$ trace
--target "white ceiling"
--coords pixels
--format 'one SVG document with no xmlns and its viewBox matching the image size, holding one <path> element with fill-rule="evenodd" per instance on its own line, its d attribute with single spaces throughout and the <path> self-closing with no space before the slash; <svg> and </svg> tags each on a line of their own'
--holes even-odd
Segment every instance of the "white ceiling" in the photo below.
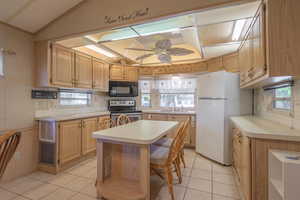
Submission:
<svg viewBox="0 0 300 200">
<path fill-rule="evenodd" d="M 84 0 L 0 0 L 0 21 L 11 25 L 32 33 L 36 32 L 42 28 L 55 19 L 63 14 L 71 8 L 78 4 Z"/>
</svg>

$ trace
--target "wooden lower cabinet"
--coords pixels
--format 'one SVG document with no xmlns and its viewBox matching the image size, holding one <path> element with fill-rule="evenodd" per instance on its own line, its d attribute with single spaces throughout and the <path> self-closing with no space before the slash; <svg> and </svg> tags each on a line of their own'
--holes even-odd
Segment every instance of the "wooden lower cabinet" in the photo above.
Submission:
<svg viewBox="0 0 300 200">
<path fill-rule="evenodd" d="M 193 115 L 189 115 L 167 114 L 148 113 L 144 113 L 143 115 L 143 119 L 146 120 L 150 120 L 169 121 L 175 121 L 182 122 L 187 120 L 190 119 L 190 123 L 188 126 L 188 133 L 189 133 L 185 139 L 185 144 L 188 146 L 195 146 L 195 134 L 196 130 L 195 123 L 195 118 Z M 171 137 L 175 137 L 174 133 L 168 136 Z"/>
<path fill-rule="evenodd" d="M 90 119 L 86 119 L 82 120 L 82 154 L 85 155 L 96 150 L 96 141 L 93 137 L 92 139 L 92 134 L 93 132 L 98 130 L 98 118 L 88 118 Z"/>
<path fill-rule="evenodd" d="M 82 147 L 81 141 L 82 141 L 81 137 L 82 125 L 81 120 L 72 120 L 74 121 L 61 122 L 59 128 L 59 164 L 61 165 L 65 163 L 80 157 L 81 155 L 81 145 Z"/>
<path fill-rule="evenodd" d="M 91 153 L 95 152 L 96 148 L 96 140 L 92 137 L 92 133 L 96 131 L 105 129 L 110 127 L 100 127 L 99 122 L 103 119 L 110 119 L 110 116 L 103 116 L 99 117 L 88 118 L 79 120 L 64 121 L 58 123 L 59 130 L 58 133 L 59 137 L 58 144 L 58 168 L 69 162 L 80 158 Z"/>
<path fill-rule="evenodd" d="M 251 138 L 244 135 L 238 128 L 233 128 L 233 167 L 235 170 L 238 177 L 240 188 L 243 194 L 243 198 L 246 200 L 268 200 L 268 154 L 269 150 L 273 149 L 289 151 L 293 151 L 300 152 L 300 142 L 267 139 Z"/>
</svg>

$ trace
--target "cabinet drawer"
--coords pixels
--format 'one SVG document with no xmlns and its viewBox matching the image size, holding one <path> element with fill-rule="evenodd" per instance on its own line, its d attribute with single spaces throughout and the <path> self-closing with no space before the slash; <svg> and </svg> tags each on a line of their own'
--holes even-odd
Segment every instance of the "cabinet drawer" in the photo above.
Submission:
<svg viewBox="0 0 300 200">
<path fill-rule="evenodd" d="M 187 120 L 191 117 L 188 115 L 168 115 L 168 120 L 171 121 L 177 121 L 182 122 Z"/>
</svg>

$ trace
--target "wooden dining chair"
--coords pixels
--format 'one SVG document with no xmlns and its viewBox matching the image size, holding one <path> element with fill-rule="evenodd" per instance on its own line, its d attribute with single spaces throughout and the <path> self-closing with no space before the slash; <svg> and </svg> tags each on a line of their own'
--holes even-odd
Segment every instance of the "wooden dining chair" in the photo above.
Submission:
<svg viewBox="0 0 300 200">
<path fill-rule="evenodd" d="M 119 117 L 118 115 L 117 122 L 117 126 L 126 124 L 131 122 L 131 121 L 127 115 L 123 114 L 122 113 Z"/>
<path fill-rule="evenodd" d="M 170 147 L 172 143 L 175 138 L 173 139 L 174 138 L 170 138 L 164 137 L 166 138 L 163 138 L 154 143 L 154 145 L 166 147 L 170 148 Z M 186 168 L 186 165 L 184 157 L 184 142 L 183 143 L 183 144 L 181 148 L 180 155 L 179 154 L 180 158 L 181 159 L 179 159 L 181 163 L 183 163 L 184 168 Z M 188 133 L 188 132 L 187 128 L 189 123 L 189 119 L 184 122 L 185 126 L 184 125 L 184 130 L 183 130 L 184 132 L 182 137 L 184 141 L 186 137 L 187 137 Z"/>
<path fill-rule="evenodd" d="M 151 157 L 150 166 L 151 170 L 155 172 L 156 174 L 162 178 L 165 178 L 160 173 L 161 169 L 162 170 L 165 176 L 168 185 L 168 189 L 172 199 L 173 200 L 175 199 L 173 189 L 173 179 L 172 170 L 174 165 L 176 173 L 180 180 L 180 184 L 182 181 L 181 177 L 181 172 L 179 164 L 179 155 L 181 146 L 184 141 L 182 139 L 183 135 L 184 123 L 181 123 L 175 138 L 174 139 L 169 149 L 167 147 L 152 145 L 151 148 L 151 154 L 150 159 Z"/>
<path fill-rule="evenodd" d="M 3 135 L 0 135 L 0 179 L 1 179 L 4 173 L 9 162 L 13 156 L 15 152 L 20 141 L 21 135 L 21 133 L 19 132 L 15 132 L 11 131 L 11 132 L 4 133 Z"/>
<path fill-rule="evenodd" d="M 99 123 L 100 128 L 104 129 L 109 128 L 115 127 L 116 125 L 115 121 L 111 120 L 113 119 L 105 118 L 107 119 L 102 119 Z"/>
</svg>

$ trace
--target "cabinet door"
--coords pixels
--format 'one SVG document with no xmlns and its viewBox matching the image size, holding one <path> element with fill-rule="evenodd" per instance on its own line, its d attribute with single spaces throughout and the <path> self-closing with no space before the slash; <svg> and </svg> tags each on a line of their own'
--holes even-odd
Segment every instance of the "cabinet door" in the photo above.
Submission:
<svg viewBox="0 0 300 200">
<path fill-rule="evenodd" d="M 253 57 L 252 56 L 252 52 L 251 47 L 252 49 L 252 45 L 251 41 L 252 41 L 251 35 L 248 34 L 248 35 L 241 48 L 239 54 L 239 59 L 240 73 L 240 77 L 241 85 L 245 84 L 249 82 L 249 78 L 248 74 L 250 70 L 251 70 Z"/>
<path fill-rule="evenodd" d="M 252 27 L 253 43 L 253 67 L 251 73 L 252 79 L 255 79 L 260 77 L 266 74 L 266 70 L 265 53 L 265 48 L 264 41 L 265 43 L 264 34 L 264 22 L 263 11 L 261 8 L 261 10 L 256 17 Z"/>
<path fill-rule="evenodd" d="M 117 65 L 113 65 L 112 67 L 111 65 L 110 72 L 110 80 L 118 81 L 122 81 L 124 79 L 123 70 L 124 67 L 122 66 Z"/>
<path fill-rule="evenodd" d="M 138 68 L 136 67 L 124 67 L 124 80 L 131 82 L 137 82 L 138 80 Z"/>
<path fill-rule="evenodd" d="M 109 89 L 109 69 L 110 67 L 108 63 L 104 63 L 104 65 L 102 67 L 102 91 L 103 91 L 107 92 Z"/>
<path fill-rule="evenodd" d="M 67 162 L 80 157 L 81 155 L 81 120 L 76 120 L 72 121 L 62 122 L 59 125 L 59 156 L 60 164 L 63 164 Z"/>
<path fill-rule="evenodd" d="M 245 200 L 251 200 L 251 151 L 250 140 L 248 137 L 244 136 L 242 136 L 240 146 L 241 144 L 240 167 L 240 180 Z"/>
<path fill-rule="evenodd" d="M 92 57 L 88 55 L 80 53 L 77 52 L 75 56 L 75 61 L 76 83 L 76 87 L 81 88 L 92 88 L 93 75 L 92 62 Z"/>
<path fill-rule="evenodd" d="M 73 80 L 74 74 L 74 51 L 70 49 L 63 47 L 59 45 L 54 45 L 53 43 L 52 48 L 52 57 L 51 74 L 50 81 L 52 85 L 66 87 L 73 87 L 73 83 L 74 79 Z"/>
<path fill-rule="evenodd" d="M 107 81 L 108 81 L 108 75 L 106 73 L 105 68 L 107 65 L 103 62 L 99 60 L 94 58 L 93 61 L 93 88 L 98 89 L 101 91 L 106 91 L 106 85 L 109 85 L 104 82 Z M 106 75 L 107 75 L 107 77 L 105 77 Z"/>
<path fill-rule="evenodd" d="M 96 118 L 88 118 L 90 119 L 86 119 L 82 120 L 82 154 L 84 155 L 91 152 L 96 150 L 96 139 L 92 138 L 92 133 L 96 131 L 97 131 L 98 125 L 98 119 Z"/>
</svg>

